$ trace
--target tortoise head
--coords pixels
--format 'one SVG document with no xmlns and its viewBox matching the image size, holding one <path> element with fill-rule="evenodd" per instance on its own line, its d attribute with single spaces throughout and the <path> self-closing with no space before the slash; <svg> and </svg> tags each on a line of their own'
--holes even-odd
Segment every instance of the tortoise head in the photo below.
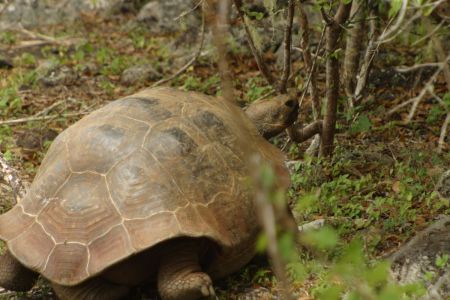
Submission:
<svg viewBox="0 0 450 300">
<path fill-rule="evenodd" d="M 245 111 L 248 116 L 253 122 L 262 136 L 268 139 L 278 134 L 293 124 L 297 117 L 298 113 L 298 102 L 296 98 L 285 93 L 284 95 L 280 95 L 273 98 L 257 101 L 251 104 Z"/>
</svg>

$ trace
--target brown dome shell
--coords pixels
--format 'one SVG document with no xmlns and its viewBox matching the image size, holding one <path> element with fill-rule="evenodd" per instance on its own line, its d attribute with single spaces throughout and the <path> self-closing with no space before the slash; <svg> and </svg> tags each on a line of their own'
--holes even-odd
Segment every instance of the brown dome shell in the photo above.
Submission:
<svg viewBox="0 0 450 300">
<path fill-rule="evenodd" d="M 277 168 L 282 176 L 286 176 L 282 153 L 262 138 L 246 115 L 238 107 L 218 98 L 166 88 L 144 90 L 134 95 L 112 102 L 82 119 L 61 133 L 52 144 L 26 197 L 10 211 L 0 217 L 0 238 L 7 242 L 9 250 L 20 262 L 54 282 L 65 285 L 75 285 L 132 255 L 173 237 L 184 236 L 209 238 L 221 246 L 223 255 L 253 241 L 258 229 L 252 201 L 252 195 L 248 187 L 249 157 L 256 152 Z"/>
</svg>

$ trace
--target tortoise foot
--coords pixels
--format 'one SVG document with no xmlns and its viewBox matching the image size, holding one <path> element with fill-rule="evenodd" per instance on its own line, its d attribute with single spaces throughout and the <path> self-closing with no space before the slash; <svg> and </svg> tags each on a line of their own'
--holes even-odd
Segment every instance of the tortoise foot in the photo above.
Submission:
<svg viewBox="0 0 450 300">
<path fill-rule="evenodd" d="M 28 269 L 23 266 L 11 255 L 9 251 L 7 251 L 2 255 L 0 257 L 0 287 L 4 287 L 2 288 L 13 291 L 27 291 L 31 289 L 38 278 L 38 274 Z"/>
<path fill-rule="evenodd" d="M 64 286 L 56 284 L 52 284 L 53 289 L 59 299 L 64 300 L 117 300 L 124 299 L 129 294 L 130 290 L 129 288 L 125 286 L 117 285 L 110 283 L 105 280 L 99 278 L 95 278 L 74 286 Z"/>
<path fill-rule="evenodd" d="M 172 282 L 167 282 L 162 286 L 160 286 L 160 293 L 163 300 L 180 300 L 215 299 L 215 293 L 213 287 L 211 278 L 206 273 L 200 272 L 194 272 L 181 277 L 175 278 Z"/>
</svg>

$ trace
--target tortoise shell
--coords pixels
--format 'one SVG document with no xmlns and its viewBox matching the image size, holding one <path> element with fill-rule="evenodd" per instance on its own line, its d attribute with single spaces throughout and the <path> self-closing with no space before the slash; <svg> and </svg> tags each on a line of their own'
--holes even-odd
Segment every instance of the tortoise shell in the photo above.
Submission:
<svg viewBox="0 0 450 300">
<path fill-rule="evenodd" d="M 0 238 L 7 242 L 8 249 L 24 265 L 40 273 L 51 281 L 65 285 L 75 285 L 125 259 L 168 239 L 183 236 L 208 238 L 220 246 L 222 255 L 251 247 L 258 229 L 248 177 L 250 173 L 249 158 L 255 153 L 276 167 L 281 176 L 287 177 L 282 153 L 262 138 L 243 111 L 222 99 L 168 88 L 146 90 L 112 102 L 82 119 L 61 133 L 52 144 L 26 196 L 12 209 L 0 217 Z"/>
</svg>

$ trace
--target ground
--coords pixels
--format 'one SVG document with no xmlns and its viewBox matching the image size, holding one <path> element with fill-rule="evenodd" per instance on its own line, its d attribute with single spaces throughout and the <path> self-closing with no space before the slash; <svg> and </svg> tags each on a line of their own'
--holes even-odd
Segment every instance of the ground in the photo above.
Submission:
<svg viewBox="0 0 450 300">
<path fill-rule="evenodd" d="M 413 121 L 407 124 L 402 122 L 409 110 L 402 110 L 387 117 L 386 112 L 396 105 L 415 96 L 432 72 L 428 70 L 405 74 L 395 73 L 393 65 L 414 63 L 415 53 L 398 48 L 384 49 L 375 63 L 374 70 L 369 80 L 370 90 L 365 102 L 352 114 L 346 113 L 342 102 L 333 162 L 319 161 L 303 155 L 308 143 L 297 145 L 288 141 L 284 135 L 272 141 L 285 151 L 290 160 L 301 160 L 294 164 L 293 185 L 289 194 L 299 225 L 318 219 L 328 219 L 335 229 L 330 235 L 324 234 L 324 240 L 336 238 L 336 248 L 324 255 L 309 247 L 306 240 L 296 258 L 298 263 L 292 265 L 292 274 L 304 274 L 293 284 L 299 299 L 314 299 L 330 286 L 324 266 L 331 266 L 351 241 L 360 240 L 368 261 L 386 257 L 418 231 L 426 227 L 437 215 L 450 213 L 449 200 L 441 198 L 433 192 L 439 177 L 450 165 L 449 144 L 445 145 L 441 154 L 436 151 L 440 128 L 444 119 L 444 112 L 430 99 L 422 102 Z M 0 67 L 0 149 L 10 163 L 19 169 L 24 180 L 31 181 L 54 136 L 86 114 L 110 101 L 149 86 L 160 77 L 165 78 L 176 72 L 180 65 L 171 54 L 174 49 L 170 46 L 177 36 L 151 36 L 144 28 L 127 26 L 130 16 L 122 16 L 104 20 L 94 15 L 85 15 L 74 24 L 39 28 L 47 37 L 57 37 L 44 45 L 31 46 L 24 41 L 39 40 L 21 32 L 7 31 L 0 33 L 0 48 L 2 56 L 13 63 L 13 68 Z M 258 257 L 246 269 L 216 284 L 220 299 L 233 299 L 247 290 L 277 295 L 277 284 L 266 258 Z M 247 51 L 234 47 L 229 55 L 240 105 L 254 100 L 271 91 L 260 76 L 255 63 Z M 205 55 L 184 73 L 167 84 L 186 90 L 195 90 L 214 95 L 220 93 L 219 78 L 210 57 Z M 119 76 L 130 66 L 150 63 L 157 75 L 132 84 L 123 84 Z M 24 294 L 2 293 L 0 299 L 52 299 L 51 291 L 43 279 L 32 292 Z M 5 183 L 1 183 L 0 213 L 11 207 L 11 191 Z M 310 117 L 310 103 L 308 96 L 302 105 L 301 113 L 306 123 Z M 155 299 L 151 292 L 139 289 L 135 291 L 134 299 Z M 435 93 L 445 94 L 444 80 L 439 79 L 435 87 Z M 318 84 L 322 91 L 325 80 L 320 75 Z M 16 120 L 33 116 L 35 120 L 12 122 Z M 297 60 L 293 65 L 300 69 L 303 63 Z M 273 64 L 274 58 L 270 55 L 265 58 Z M 191 59 L 188 51 L 184 61 Z M 296 273 L 297 268 L 300 263 L 302 270 Z M 301 80 L 307 77 L 301 71 Z M 254 299 L 263 299 L 261 294 Z"/>
</svg>

